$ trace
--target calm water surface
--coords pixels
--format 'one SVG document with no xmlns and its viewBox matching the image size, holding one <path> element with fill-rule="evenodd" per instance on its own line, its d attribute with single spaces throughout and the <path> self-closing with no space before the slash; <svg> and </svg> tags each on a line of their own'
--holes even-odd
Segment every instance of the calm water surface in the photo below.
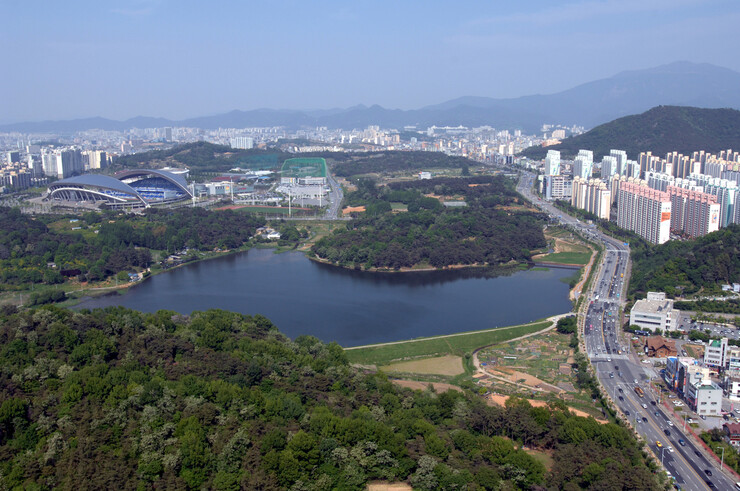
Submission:
<svg viewBox="0 0 740 491">
<path fill-rule="evenodd" d="M 119 305 L 146 312 L 167 309 L 185 314 L 214 308 L 267 316 L 290 338 L 309 333 L 327 342 L 336 341 L 344 347 L 513 325 L 569 311 L 568 286 L 559 279 L 573 275 L 573 270 L 557 269 L 525 271 L 495 278 L 486 278 L 477 273 L 455 271 L 390 274 L 351 271 L 312 262 L 299 252 L 276 254 L 271 250 L 257 249 L 247 252 L 188 265 L 148 279 L 125 294 L 89 300 L 80 304 L 80 309 Z"/>
</svg>

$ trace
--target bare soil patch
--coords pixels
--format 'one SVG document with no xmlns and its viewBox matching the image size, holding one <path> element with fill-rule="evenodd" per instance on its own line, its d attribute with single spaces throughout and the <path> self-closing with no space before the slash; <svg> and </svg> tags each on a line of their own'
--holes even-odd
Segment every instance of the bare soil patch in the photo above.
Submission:
<svg viewBox="0 0 740 491">
<path fill-rule="evenodd" d="M 444 375 L 453 376 L 464 373 L 462 362 L 462 358 L 458 356 L 448 355 L 445 356 L 395 363 L 383 366 L 378 368 L 390 373 L 395 372 Z"/>
<path fill-rule="evenodd" d="M 412 491 L 413 489 L 411 486 L 405 483 L 394 483 L 376 482 L 372 482 L 367 484 L 367 491 Z"/>
<path fill-rule="evenodd" d="M 509 397 L 509 396 L 500 395 L 496 394 L 492 394 L 488 397 L 487 402 L 492 405 L 504 406 Z M 546 407 L 547 403 L 543 401 L 531 399 L 527 399 L 533 407 Z M 583 411 L 569 407 L 569 411 L 573 413 L 578 416 L 587 417 L 593 417 L 593 416 Z M 597 422 L 604 424 L 608 422 L 607 421 L 595 418 Z"/>
</svg>

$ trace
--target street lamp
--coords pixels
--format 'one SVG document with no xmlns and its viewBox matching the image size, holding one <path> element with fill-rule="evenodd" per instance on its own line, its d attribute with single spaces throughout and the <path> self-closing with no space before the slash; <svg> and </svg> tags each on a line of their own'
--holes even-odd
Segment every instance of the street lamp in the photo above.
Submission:
<svg viewBox="0 0 740 491">
<path fill-rule="evenodd" d="M 724 452 L 725 448 L 723 447 L 715 447 L 715 449 L 720 448 L 721 448 L 722 452 L 721 461 L 721 468 L 722 470 L 724 466 L 723 461 L 724 463 Z"/>
</svg>

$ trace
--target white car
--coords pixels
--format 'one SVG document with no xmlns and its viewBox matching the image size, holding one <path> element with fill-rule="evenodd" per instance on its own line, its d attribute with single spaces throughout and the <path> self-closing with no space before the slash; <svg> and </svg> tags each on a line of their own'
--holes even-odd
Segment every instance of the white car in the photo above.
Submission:
<svg viewBox="0 0 740 491">
<path fill-rule="evenodd" d="M 675 425 L 671 422 L 673 421 L 668 421 L 668 425 L 671 427 L 672 427 Z"/>
<path fill-rule="evenodd" d="M 667 449 L 670 452 L 674 452 L 674 450 L 672 446 L 668 446 Z"/>
</svg>

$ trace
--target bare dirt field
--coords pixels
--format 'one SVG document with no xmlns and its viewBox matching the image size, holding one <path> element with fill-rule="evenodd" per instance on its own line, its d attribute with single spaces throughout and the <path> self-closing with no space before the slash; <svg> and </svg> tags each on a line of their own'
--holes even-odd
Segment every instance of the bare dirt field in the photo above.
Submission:
<svg viewBox="0 0 740 491">
<path fill-rule="evenodd" d="M 433 382 L 421 382 L 406 380 L 393 380 L 392 382 L 396 385 L 414 390 L 426 390 L 429 385 L 433 385 L 432 386 L 436 392 L 444 392 L 448 390 L 454 390 L 462 392 L 461 388 L 450 384 Z"/>
<path fill-rule="evenodd" d="M 367 491 L 412 491 L 413 489 L 411 486 L 405 483 L 394 483 L 376 482 L 374 483 L 368 483 L 367 487 Z"/>
<path fill-rule="evenodd" d="M 379 368 L 388 373 L 400 372 L 405 373 L 432 374 L 455 376 L 464 373 L 462 362 L 462 358 L 458 356 L 446 355 L 446 356 L 430 358 L 404 362 L 395 363 L 383 366 Z"/>
<path fill-rule="evenodd" d="M 488 399 L 489 404 L 504 406 L 509 397 L 503 395 L 491 394 Z M 547 406 L 547 402 L 538 400 L 531 399 L 527 399 L 533 407 L 542 407 Z M 578 416 L 587 417 L 592 417 L 591 415 L 583 411 L 572 408 L 568 408 L 571 412 Z M 595 420 L 603 424 L 607 423 L 607 421 L 597 419 Z"/>
</svg>

